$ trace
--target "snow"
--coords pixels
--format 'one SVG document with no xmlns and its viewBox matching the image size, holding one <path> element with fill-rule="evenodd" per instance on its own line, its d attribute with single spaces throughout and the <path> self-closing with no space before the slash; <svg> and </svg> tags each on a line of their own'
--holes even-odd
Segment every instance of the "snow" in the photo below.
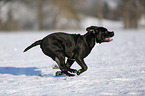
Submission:
<svg viewBox="0 0 145 96">
<path fill-rule="evenodd" d="M 144 96 L 145 94 L 145 51 L 144 53 L 145 47 L 144 39 L 145 37 L 145 30 L 115 30 L 115 36 L 113 41 L 109 43 L 97 44 L 90 54 L 85 60 L 87 64 L 89 69 L 85 72 L 79 76 L 69 77 L 65 75 L 57 77 L 56 78 L 55 73 L 59 69 L 53 69 L 53 67 L 56 63 L 50 58 L 44 55 L 39 47 L 34 48 L 23 54 L 23 50 L 34 41 L 41 39 L 50 32 L 29 32 L 25 33 L 23 32 L 15 33 L 17 32 L 7 33 L 1 32 L 0 35 L 0 45 L 1 43 L 0 52 L 0 96 Z M 72 67 L 78 69 L 80 68 L 78 64 L 74 63 Z"/>
</svg>

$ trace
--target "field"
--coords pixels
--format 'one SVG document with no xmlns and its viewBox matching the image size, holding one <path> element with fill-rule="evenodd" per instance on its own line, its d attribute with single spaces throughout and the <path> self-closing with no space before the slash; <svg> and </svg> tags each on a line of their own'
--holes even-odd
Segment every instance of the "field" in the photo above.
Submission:
<svg viewBox="0 0 145 96">
<path fill-rule="evenodd" d="M 23 50 L 34 41 L 41 39 L 51 32 L 15 32 L 7 33 L 1 32 L 0 35 L 0 92 L 0 96 L 145 96 L 145 30 L 116 30 L 115 33 L 114 40 L 109 43 L 97 44 L 94 48 L 91 53 L 85 60 L 88 66 L 88 70 L 79 76 L 69 77 L 65 75 L 57 77 L 56 78 L 55 73 L 59 69 L 53 69 L 53 67 L 56 63 L 50 58 L 44 55 L 41 50 L 38 46 L 32 49 L 25 53 L 23 53 Z M 80 69 L 80 66 L 75 62 L 72 68 Z M 85 31 L 78 31 L 77 33 L 85 34 Z"/>
</svg>

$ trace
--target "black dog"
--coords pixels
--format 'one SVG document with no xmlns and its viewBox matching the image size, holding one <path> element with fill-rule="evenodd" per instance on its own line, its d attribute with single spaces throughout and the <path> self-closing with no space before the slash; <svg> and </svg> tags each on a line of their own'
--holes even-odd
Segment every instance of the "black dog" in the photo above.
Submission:
<svg viewBox="0 0 145 96">
<path fill-rule="evenodd" d="M 31 45 L 27 47 L 24 51 L 25 52 L 31 48 L 35 46 L 40 45 L 41 48 L 44 54 L 50 57 L 55 61 L 56 61 L 61 71 L 56 72 L 57 77 L 59 75 L 65 74 L 69 76 L 75 76 L 74 74 L 70 74 L 73 73 L 77 73 L 77 75 L 79 75 L 85 71 L 87 70 L 87 66 L 84 61 L 84 58 L 88 56 L 94 46 L 96 42 L 100 44 L 103 42 L 109 42 L 113 40 L 109 37 L 113 37 L 114 36 L 114 32 L 109 32 L 106 28 L 102 27 L 92 26 L 86 29 L 87 31 L 87 33 L 83 35 L 77 34 L 70 34 L 64 33 L 58 32 L 60 33 L 54 33 L 47 36 L 41 40 L 35 42 Z M 78 71 L 70 68 L 74 61 L 75 61 L 80 65 L 82 69 L 78 70 Z M 67 57 L 68 58 L 66 64 L 65 61 L 65 57 Z M 72 72 L 70 73 L 68 72 Z"/>
</svg>

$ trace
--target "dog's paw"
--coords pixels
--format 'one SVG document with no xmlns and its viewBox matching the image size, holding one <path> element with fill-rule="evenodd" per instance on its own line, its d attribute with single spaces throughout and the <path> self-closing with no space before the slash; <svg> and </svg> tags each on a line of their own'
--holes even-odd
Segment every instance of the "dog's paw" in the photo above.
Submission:
<svg viewBox="0 0 145 96">
<path fill-rule="evenodd" d="M 65 74 L 69 76 L 76 76 L 73 74 L 71 74 L 66 71 L 61 72 L 63 71 L 57 71 L 55 74 L 55 76 L 60 76 Z"/>
<path fill-rule="evenodd" d="M 63 71 L 63 73 L 69 76 L 76 76 L 73 74 L 71 74 L 66 71 Z"/>
<path fill-rule="evenodd" d="M 77 73 L 77 70 L 75 69 L 69 69 L 69 72 L 73 73 Z"/>
<path fill-rule="evenodd" d="M 61 71 L 57 71 L 55 74 L 55 76 L 59 76 L 65 74 Z"/>
<path fill-rule="evenodd" d="M 82 74 L 81 73 L 78 69 L 77 74 L 78 75 Z"/>
<path fill-rule="evenodd" d="M 79 75 L 84 72 L 81 68 L 80 70 L 77 71 L 77 75 Z"/>
</svg>

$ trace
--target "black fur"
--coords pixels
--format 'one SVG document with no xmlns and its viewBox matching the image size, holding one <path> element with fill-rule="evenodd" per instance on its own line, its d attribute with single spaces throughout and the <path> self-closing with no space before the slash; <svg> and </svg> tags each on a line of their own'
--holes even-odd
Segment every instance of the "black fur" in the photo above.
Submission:
<svg viewBox="0 0 145 96">
<path fill-rule="evenodd" d="M 109 32 L 106 28 L 102 27 L 92 26 L 86 29 L 87 31 L 87 33 L 83 35 L 77 34 L 69 34 L 60 32 L 56 33 L 53 33 L 47 36 L 41 40 L 37 41 L 26 48 L 24 51 L 25 52 L 31 48 L 35 46 L 40 45 L 41 48 L 44 54 L 50 57 L 55 61 L 56 61 L 61 71 L 57 72 L 56 71 L 56 75 L 60 75 L 65 74 L 69 76 L 73 76 L 75 75 L 71 73 L 77 73 L 77 75 L 79 75 L 88 69 L 88 68 L 84 61 L 84 58 L 88 56 L 92 49 L 95 45 L 96 42 L 101 44 L 103 42 L 109 42 L 113 40 L 111 39 L 106 39 L 114 36 L 114 32 Z M 81 67 L 81 69 L 77 71 L 78 70 L 72 69 L 70 68 L 74 61 L 76 61 Z M 68 58 L 66 64 L 65 61 L 65 57 L 67 57 Z"/>
<path fill-rule="evenodd" d="M 35 42 L 26 48 L 23 52 L 25 52 L 33 47 L 38 46 L 36 45 L 40 45 L 42 40 L 39 40 Z"/>
</svg>

